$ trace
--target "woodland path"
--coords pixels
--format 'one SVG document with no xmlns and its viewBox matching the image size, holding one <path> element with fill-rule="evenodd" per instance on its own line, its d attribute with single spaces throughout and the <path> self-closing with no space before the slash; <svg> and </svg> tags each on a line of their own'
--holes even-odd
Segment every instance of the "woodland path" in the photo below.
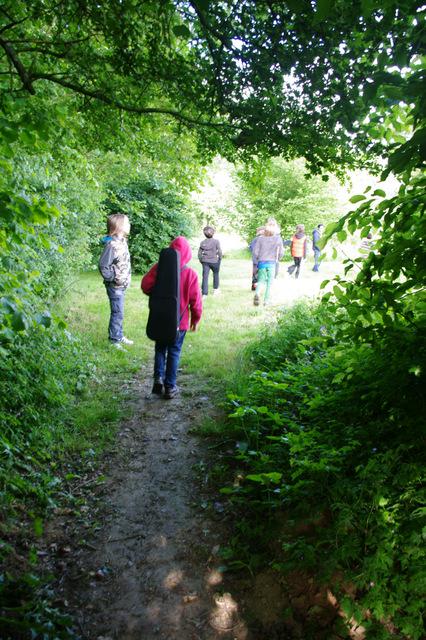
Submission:
<svg viewBox="0 0 426 640">
<path fill-rule="evenodd" d="M 182 393 L 170 402 L 152 395 L 150 371 L 142 371 L 142 380 L 135 381 L 133 392 L 133 417 L 119 430 L 120 450 L 107 469 L 107 480 L 103 493 L 105 497 L 102 526 L 90 543 L 91 551 L 82 552 L 76 558 L 72 574 L 83 577 L 77 591 L 75 579 L 65 585 L 65 594 L 84 638 L 92 640 L 212 640 L 218 638 L 244 640 L 249 637 L 244 621 L 240 618 L 238 606 L 231 594 L 222 594 L 222 574 L 218 571 L 221 561 L 217 554 L 219 543 L 223 543 L 224 529 L 220 503 L 214 503 L 219 512 L 207 515 L 203 508 L 207 504 L 200 495 L 201 478 L 194 470 L 206 454 L 206 447 L 190 430 L 210 411 L 209 398 L 184 390 L 191 387 L 191 381 L 181 374 Z"/>
<path fill-rule="evenodd" d="M 211 495 L 206 484 L 206 467 L 217 459 L 218 451 L 192 432 L 204 417 L 219 415 L 219 411 L 194 378 L 184 372 L 179 373 L 180 394 L 170 402 L 151 394 L 152 363 L 148 362 L 133 381 L 126 395 L 132 417 L 120 425 L 115 452 L 102 470 L 106 480 L 92 506 L 89 499 L 89 529 L 96 531 L 90 536 L 83 530 L 73 529 L 74 543 L 66 542 L 72 551 L 57 592 L 78 624 L 80 636 L 85 640 L 280 640 L 305 637 L 301 620 L 291 621 L 284 636 L 281 624 L 283 611 L 291 605 L 304 611 L 323 602 L 323 596 L 304 583 L 289 589 L 266 571 L 252 580 L 248 577 L 236 578 L 219 572 L 223 561 L 218 555 L 219 546 L 225 546 L 232 532 L 226 510 L 216 492 Z M 308 276 L 299 281 L 289 280 L 275 292 L 276 305 L 291 303 L 302 295 L 316 295 L 322 278 Z M 253 309 L 250 293 L 246 304 Z M 87 537 L 86 547 L 77 542 Z"/>
</svg>

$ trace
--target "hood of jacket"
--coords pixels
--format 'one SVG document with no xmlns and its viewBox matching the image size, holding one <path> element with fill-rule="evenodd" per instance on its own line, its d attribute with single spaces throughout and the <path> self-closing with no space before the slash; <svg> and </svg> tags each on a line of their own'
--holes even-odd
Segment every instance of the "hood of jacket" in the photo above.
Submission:
<svg viewBox="0 0 426 640">
<path fill-rule="evenodd" d="M 181 267 L 185 266 L 192 258 L 192 252 L 189 244 L 186 238 L 182 236 L 178 236 L 170 243 L 170 247 L 174 249 L 180 253 L 181 263 Z"/>
</svg>

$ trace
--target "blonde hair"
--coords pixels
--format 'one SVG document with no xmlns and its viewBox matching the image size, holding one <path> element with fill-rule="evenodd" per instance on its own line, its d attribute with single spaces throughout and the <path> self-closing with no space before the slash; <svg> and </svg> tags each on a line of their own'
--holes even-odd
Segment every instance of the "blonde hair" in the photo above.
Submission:
<svg viewBox="0 0 426 640">
<path fill-rule="evenodd" d="M 272 236 L 276 234 L 277 232 L 277 226 L 275 222 L 267 222 L 267 223 L 264 228 L 264 235 L 267 236 Z"/>
<path fill-rule="evenodd" d="M 107 219 L 107 228 L 109 235 L 113 236 L 116 235 L 128 235 L 130 228 L 130 223 L 127 215 L 118 213 L 109 215 Z"/>
<path fill-rule="evenodd" d="M 270 224 L 274 225 L 276 234 L 279 234 L 281 230 L 280 227 L 280 226 L 277 221 L 274 217 L 270 217 L 269 219 L 268 217 L 267 223 Z"/>
<path fill-rule="evenodd" d="M 305 225 L 303 224 L 298 224 L 296 227 L 296 233 L 301 233 L 305 231 Z"/>
</svg>

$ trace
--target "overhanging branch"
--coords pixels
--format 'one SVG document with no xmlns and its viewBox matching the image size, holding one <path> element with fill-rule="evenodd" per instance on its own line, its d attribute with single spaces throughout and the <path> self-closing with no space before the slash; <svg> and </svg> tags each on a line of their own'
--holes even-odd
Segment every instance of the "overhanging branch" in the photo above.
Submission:
<svg viewBox="0 0 426 640">
<path fill-rule="evenodd" d="M 0 39 L 0 45 L 4 50 L 15 68 L 16 69 L 24 87 L 27 91 L 33 95 L 36 93 L 32 85 L 31 77 L 26 70 L 19 58 L 14 49 L 9 42 L 1 38 Z"/>
<path fill-rule="evenodd" d="M 232 128 L 229 124 L 200 120 L 187 116 L 178 111 L 171 109 L 159 107 L 137 107 L 139 106 L 124 103 L 99 91 L 94 90 L 90 90 L 78 84 L 74 83 L 52 74 L 34 73 L 31 77 L 31 82 L 33 83 L 39 80 L 46 80 L 67 88 L 79 94 L 102 102 L 120 110 L 141 115 L 150 114 L 168 115 L 185 124 L 193 126 L 200 126 L 218 129 Z"/>
</svg>

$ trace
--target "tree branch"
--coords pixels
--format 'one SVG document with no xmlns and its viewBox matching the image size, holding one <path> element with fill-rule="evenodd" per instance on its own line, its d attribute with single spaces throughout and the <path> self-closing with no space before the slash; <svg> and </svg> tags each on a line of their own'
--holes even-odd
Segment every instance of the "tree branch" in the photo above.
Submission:
<svg viewBox="0 0 426 640">
<path fill-rule="evenodd" d="M 198 2 L 195 0 L 191 0 L 190 3 L 196 13 L 199 20 L 205 31 L 212 34 L 217 40 L 219 40 L 224 47 L 229 49 L 230 47 L 232 50 L 232 45 L 231 41 L 216 30 L 212 28 L 203 12 L 200 8 Z"/>
<path fill-rule="evenodd" d="M 83 43 L 89 41 L 95 34 L 90 34 L 85 37 L 71 40 L 47 40 L 24 38 L 26 39 L 17 39 L 9 38 L 8 41 L 11 44 L 46 45 L 44 46 L 62 46 L 67 47 L 72 45 L 77 44 Z"/>
<path fill-rule="evenodd" d="M 8 41 L 0 38 L 0 45 L 5 51 L 9 59 L 17 71 L 24 87 L 33 95 L 36 93 L 32 85 L 31 79 L 25 68 L 20 60 L 17 55 L 15 51 Z"/>
<path fill-rule="evenodd" d="M 116 99 L 106 95 L 99 91 L 86 89 L 85 87 L 71 82 L 52 74 L 34 73 L 31 77 L 31 81 L 35 82 L 43 79 L 65 87 L 77 93 L 104 103 L 124 111 L 141 115 L 148 114 L 153 114 L 168 115 L 185 124 L 190 125 L 209 127 L 218 129 L 229 128 L 233 128 L 225 123 L 217 123 L 209 121 L 198 120 L 185 115 L 176 110 L 159 107 L 138 107 L 134 105 L 123 103 Z"/>
<path fill-rule="evenodd" d="M 62 53 L 36 47 L 29 47 L 25 48 L 25 47 L 19 49 L 19 53 L 39 53 L 42 55 L 54 57 L 60 59 L 62 59 L 67 56 L 68 52 L 66 51 L 62 52 Z"/>
<path fill-rule="evenodd" d="M 19 20 L 15 21 L 8 24 L 4 26 L 0 29 L 0 33 L 2 33 L 24 22 L 29 18 L 27 17 L 26 17 Z"/>
</svg>

